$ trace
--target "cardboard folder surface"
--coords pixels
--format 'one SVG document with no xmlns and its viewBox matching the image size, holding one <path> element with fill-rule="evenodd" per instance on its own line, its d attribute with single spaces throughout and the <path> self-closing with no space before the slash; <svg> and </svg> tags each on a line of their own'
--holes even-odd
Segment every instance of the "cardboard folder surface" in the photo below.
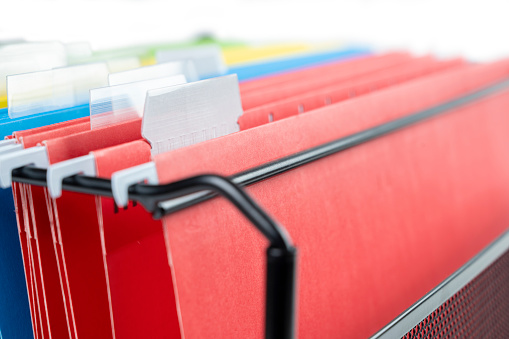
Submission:
<svg viewBox="0 0 509 339">
<path fill-rule="evenodd" d="M 509 135 L 504 131 L 509 119 L 505 112 L 509 95 L 505 92 L 357 147 L 298 168 L 251 186 L 247 189 L 289 232 L 299 249 L 297 313 L 299 336 L 307 338 L 367 337 L 378 330 L 452 273 L 507 228 L 509 217 L 506 207 L 509 201 L 509 159 L 503 156 L 509 142 Z M 267 242 L 237 211 L 222 199 L 217 198 L 164 218 L 169 259 L 174 275 L 183 333 L 186 338 L 219 337 L 259 338 L 263 336 L 264 297 L 264 255 Z M 304 149 L 440 104 L 509 76 L 509 61 L 443 72 L 331 106 L 155 157 L 160 179 L 163 183 L 206 172 L 230 175 Z"/>
<path fill-rule="evenodd" d="M 110 311 L 105 286 L 104 265 L 102 260 L 94 261 L 94 256 L 86 257 L 87 251 L 93 252 L 101 249 L 99 238 L 93 236 L 85 237 L 91 233 L 84 233 L 80 240 L 84 241 L 79 249 L 72 246 L 74 242 L 72 228 L 81 228 L 92 227 L 98 234 L 98 227 L 90 226 L 89 219 L 96 220 L 95 210 L 95 198 L 65 191 L 65 196 L 52 202 L 52 206 L 48 206 L 40 195 L 34 199 L 43 212 L 37 216 L 38 228 L 46 230 L 53 228 L 57 230 L 60 247 L 53 248 L 53 254 L 48 252 L 44 257 L 58 267 L 58 262 L 63 263 L 60 272 L 52 271 L 51 276 L 45 274 L 54 286 L 60 284 L 60 294 L 68 294 L 71 308 L 66 314 L 71 328 L 69 335 L 82 336 L 112 335 Z M 141 138 L 141 120 L 136 120 L 102 129 L 78 133 L 45 141 L 48 158 L 51 164 L 87 154 L 92 150 L 134 140 Z M 48 219 L 52 208 L 56 226 Z M 65 300 L 61 301 L 60 308 L 65 310 Z M 53 313 L 49 312 L 50 323 L 53 318 Z M 61 253 L 61 258 L 56 257 L 54 253 Z M 94 291 L 94 299 L 90 295 L 90 291 Z M 46 239 L 45 243 L 49 246 L 50 239 Z M 43 189 L 37 186 L 32 189 Z M 79 204 L 80 210 L 75 209 Z M 61 283 L 65 278 L 66 284 Z M 68 289 L 66 293 L 64 286 Z M 88 325 L 94 323 L 93 327 Z"/>
<path fill-rule="evenodd" d="M 26 209 L 31 212 L 31 232 L 33 232 L 30 241 L 32 252 L 32 256 L 36 258 L 34 262 L 34 274 L 40 286 L 37 290 L 37 297 L 40 303 L 41 312 L 46 314 L 42 317 L 47 319 L 47 324 L 42 323 L 43 329 L 46 325 L 51 336 L 65 338 L 69 336 L 70 328 L 71 324 L 66 313 L 64 296 L 62 294 L 62 286 L 59 273 L 60 269 L 55 252 L 54 229 L 48 214 L 46 205 L 47 193 L 45 188 L 36 186 L 26 185 L 27 201 Z"/>
<path fill-rule="evenodd" d="M 18 221 L 20 222 L 19 227 L 21 246 L 23 250 L 23 258 L 25 265 L 25 272 L 27 281 L 29 293 L 34 334 L 36 338 L 49 336 L 49 324 L 47 314 L 48 308 L 46 304 L 44 289 L 44 285 L 41 273 L 41 262 L 39 254 L 40 252 L 37 243 L 38 236 L 34 226 L 34 218 L 32 217 L 31 202 L 31 193 L 28 185 L 22 184 L 17 184 L 13 186 L 13 192 L 16 199 L 16 209 Z"/>
<path fill-rule="evenodd" d="M 304 93 L 308 91 L 350 79 L 362 74 L 368 74 L 372 72 L 398 65 L 410 60 L 410 56 L 403 54 L 396 53 L 392 54 L 379 55 L 355 59 L 345 62 L 333 64 L 336 67 L 320 67 L 314 68 L 314 73 L 306 72 L 307 77 L 300 77 L 298 73 L 292 80 L 282 83 L 274 83 L 272 79 L 268 79 L 268 84 L 262 87 L 254 90 L 241 88 L 242 98 L 242 105 L 245 110 L 284 98 Z M 328 72 L 324 73 L 325 69 Z"/>
<path fill-rule="evenodd" d="M 34 258 L 31 249 L 30 242 L 32 231 L 31 233 L 29 222 L 29 211 L 23 208 L 27 205 L 26 200 L 26 188 L 24 184 L 13 183 L 12 187 L 16 213 L 22 257 L 24 264 L 24 268 L 27 286 L 25 288 L 28 292 L 30 311 L 31 316 L 33 333 L 28 334 L 38 338 L 42 336 L 42 324 L 44 320 L 41 317 L 40 305 L 41 305 L 37 299 L 37 290 L 40 286 L 36 280 L 33 265 Z M 20 327 L 19 323 L 15 326 Z M 22 279 L 23 283 L 25 279 Z"/>
<path fill-rule="evenodd" d="M 338 66 L 340 72 L 343 67 L 344 59 L 323 64 L 314 65 L 301 69 L 279 74 L 271 75 L 259 78 L 250 79 L 239 83 L 240 90 L 243 92 L 262 89 L 269 86 L 287 84 L 297 80 L 305 78 L 325 76 L 338 71 Z M 363 55 L 352 58 L 348 61 L 351 64 L 362 63 L 369 59 L 375 58 L 377 59 L 398 58 L 403 62 L 412 58 L 410 54 L 401 52 L 394 52 L 380 55 Z"/>
<path fill-rule="evenodd" d="M 430 57 L 412 59 L 407 62 L 366 74 L 362 74 L 346 80 L 336 82 L 335 84 L 320 88 L 307 91 L 307 92 L 277 100 L 245 111 L 243 115 L 239 118 L 239 123 L 241 130 L 250 128 L 313 110 L 324 106 L 329 105 L 377 90 L 413 79 L 422 76 L 447 69 L 464 65 L 466 63 L 459 59 L 440 62 Z"/>
<path fill-rule="evenodd" d="M 115 331 L 117 338 L 152 337 L 180 337 L 180 330 L 171 273 L 168 263 L 161 220 L 156 220 L 139 205 L 129 204 L 128 208 L 115 212 L 113 199 L 103 197 L 98 200 L 98 214 L 103 242 L 103 251 L 107 267 Z M 96 159 L 98 177 L 110 178 L 113 172 L 150 161 L 150 146 L 144 141 L 137 141 L 93 152 Z"/>
</svg>

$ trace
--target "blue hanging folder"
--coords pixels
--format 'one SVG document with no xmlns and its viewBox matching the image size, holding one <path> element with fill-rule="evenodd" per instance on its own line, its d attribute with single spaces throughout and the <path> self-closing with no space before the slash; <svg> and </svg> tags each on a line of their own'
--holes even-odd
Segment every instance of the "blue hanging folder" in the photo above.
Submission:
<svg viewBox="0 0 509 339">
<path fill-rule="evenodd" d="M 337 61 L 344 60 L 371 54 L 370 49 L 359 47 L 357 48 L 353 48 L 343 49 L 314 53 L 301 54 L 286 58 L 272 60 L 264 62 L 248 64 L 230 68 L 228 72 L 230 74 L 237 74 L 239 81 L 243 81 L 266 76 L 278 74 L 291 71 L 323 64 Z"/>
</svg>

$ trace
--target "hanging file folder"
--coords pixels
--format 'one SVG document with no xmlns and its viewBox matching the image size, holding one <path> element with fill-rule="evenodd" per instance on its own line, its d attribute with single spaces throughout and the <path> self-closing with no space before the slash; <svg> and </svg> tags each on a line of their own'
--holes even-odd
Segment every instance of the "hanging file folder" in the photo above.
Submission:
<svg viewBox="0 0 509 339">
<path fill-rule="evenodd" d="M 302 336 L 338 337 L 365 337 L 373 333 L 446 277 L 507 227 L 507 215 L 504 211 L 505 189 L 496 188 L 507 184 L 506 163 L 499 157 L 489 157 L 478 144 L 504 119 L 500 110 L 491 110 L 494 124 L 486 122 L 482 129 L 474 121 L 482 118 L 483 106 L 503 107 L 503 99 L 495 97 L 484 104 L 423 123 L 411 131 L 398 133 L 351 151 L 307 165 L 255 185 L 249 191 L 266 206 L 272 206 L 272 212 L 288 229 L 300 250 L 298 332 Z M 188 338 L 207 335 L 261 337 L 263 328 L 262 251 L 264 243 L 258 234 L 251 232 L 237 213 L 232 213 L 219 198 L 165 218 L 165 228 L 177 290 L 184 334 Z M 169 182 L 198 173 L 211 172 L 231 175 L 330 140 L 332 135 L 347 135 L 437 104 L 507 77 L 507 61 L 497 64 L 450 71 L 354 100 L 275 123 L 155 157 L 160 182 Z M 473 210 L 468 216 L 459 206 L 470 206 L 468 198 L 459 199 L 460 191 L 473 198 L 481 187 L 486 187 L 485 194 L 493 196 L 500 204 Z M 411 241 L 445 242 L 452 237 L 458 241 L 433 247 L 436 251 L 426 253 L 437 259 L 431 260 Z M 507 143 L 498 137 L 482 145 L 499 154 Z M 472 179 L 485 171 L 496 174 L 482 183 Z M 461 161 L 447 156 L 448 148 L 461 153 Z M 451 196 L 457 199 L 458 209 L 447 212 Z M 464 166 L 479 172 L 458 176 Z M 450 258 L 446 265 L 435 262 L 444 256 Z M 485 166 L 477 166 L 470 162 L 482 158 Z M 458 218 L 458 224 L 447 226 L 449 218 Z M 427 213 L 425 205 L 438 214 L 435 218 Z M 425 263 L 430 268 L 423 270 L 414 265 Z M 421 194 L 426 194 L 426 204 L 419 203 Z M 421 179 L 414 178 L 405 173 L 419 173 Z M 425 159 L 451 159 L 445 163 Z M 373 155 L 361 152 L 361 148 L 374 151 Z M 218 314 L 229 321 L 217 322 Z M 402 216 L 392 209 L 409 212 Z M 287 127 L 290 133 L 280 136 Z M 464 226 L 469 232 L 460 232 Z"/>
<path fill-rule="evenodd" d="M 228 76 L 173 86 L 151 79 L 155 87 L 133 84 L 91 89 L 90 116 L 55 125 L 17 132 L 0 148 L 0 180 L 3 186 L 13 185 L 34 337 L 229 337 L 233 338 L 358 337 L 372 336 L 505 232 L 509 216 L 504 212 L 509 198 L 509 163 L 501 156 L 509 143 L 504 132 L 509 70 L 507 59 L 488 64 L 471 64 L 461 59 L 441 60 L 398 53 L 362 57 L 361 53 L 347 61 L 323 64 L 310 61 L 304 69 L 290 62 L 274 72 L 260 69 L 256 79 L 237 84 L 236 77 Z M 211 191 L 225 196 L 238 210 Z M 246 186 L 247 196 L 235 185 Z M 96 125 L 98 118 L 113 116 Z"/>
</svg>

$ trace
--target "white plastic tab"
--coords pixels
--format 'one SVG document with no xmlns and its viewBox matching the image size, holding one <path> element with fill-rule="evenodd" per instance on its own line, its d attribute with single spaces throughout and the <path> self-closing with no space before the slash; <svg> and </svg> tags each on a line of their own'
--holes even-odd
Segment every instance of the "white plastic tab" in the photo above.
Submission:
<svg viewBox="0 0 509 339">
<path fill-rule="evenodd" d="M 0 97 L 6 96 L 6 76 L 11 75 L 51 69 L 57 67 L 62 67 L 67 65 L 67 56 L 65 46 L 58 42 L 47 42 L 45 43 L 23 43 L 0 46 Z"/>
<path fill-rule="evenodd" d="M 0 156 L 0 185 L 3 189 L 11 186 L 12 178 L 12 170 L 21 167 L 28 165 L 34 165 L 41 168 L 46 168 L 49 164 L 48 157 L 45 146 L 37 146 L 31 148 L 3 155 Z"/>
<path fill-rule="evenodd" d="M 237 76 L 233 74 L 192 83 L 148 91 L 145 107 L 142 128 L 142 136 L 148 140 L 152 148 L 152 154 L 157 154 L 215 138 L 239 131 L 238 118 L 243 114 Z"/>
<path fill-rule="evenodd" d="M 197 81 L 198 79 L 196 71 L 192 61 L 183 61 L 181 62 L 170 62 L 149 66 L 142 67 L 123 72 L 113 73 L 109 74 L 109 85 L 112 86 L 154 79 L 179 75 L 184 75 L 188 82 Z"/>
<path fill-rule="evenodd" d="M 95 158 L 92 153 L 88 155 L 79 157 L 57 163 L 48 167 L 47 174 L 47 186 L 51 197 L 56 198 L 60 197 L 62 193 L 62 182 L 64 178 L 79 174 L 82 174 L 90 176 L 96 176 L 96 167 Z"/>
<path fill-rule="evenodd" d="M 186 83 L 186 78 L 182 75 L 135 82 L 121 85 L 106 87 L 90 90 L 90 121 L 92 130 L 121 122 L 142 117 L 147 93 L 148 90 L 162 88 Z"/>
<path fill-rule="evenodd" d="M 8 145 L 0 146 L 0 155 L 22 150 L 23 150 L 23 145 L 21 144 L 12 144 Z"/>
<path fill-rule="evenodd" d="M 7 77 L 8 95 L 8 113 L 10 118 L 14 118 L 87 104 L 89 99 L 89 91 L 93 88 L 102 87 L 107 85 L 108 70 L 104 63 L 96 63 L 83 65 L 59 68 L 51 70 L 9 76 Z"/>
<path fill-rule="evenodd" d="M 133 167 L 113 173 L 111 180 L 112 191 L 115 202 L 120 207 L 125 207 L 128 203 L 128 190 L 131 185 L 146 181 L 150 184 L 157 185 L 159 182 L 156 166 L 154 162 L 150 162 L 137 166 Z"/>
<path fill-rule="evenodd" d="M 16 144 L 17 142 L 17 140 L 13 138 L 12 139 L 8 139 L 2 140 L 0 142 L 0 147 L 2 147 L 8 145 Z"/>
<path fill-rule="evenodd" d="M 216 76 L 223 75 L 226 73 L 227 69 L 223 56 L 221 48 L 217 45 L 210 44 L 206 45 L 193 47 L 182 49 L 175 49 L 159 51 L 156 54 L 156 58 L 159 63 L 175 61 L 189 60 L 193 61 L 197 73 L 200 79 Z"/>
</svg>

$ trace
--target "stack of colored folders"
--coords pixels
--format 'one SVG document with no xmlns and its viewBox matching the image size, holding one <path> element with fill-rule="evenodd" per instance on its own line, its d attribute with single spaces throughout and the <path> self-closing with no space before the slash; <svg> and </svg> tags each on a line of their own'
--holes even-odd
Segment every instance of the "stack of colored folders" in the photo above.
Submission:
<svg viewBox="0 0 509 339">
<path fill-rule="evenodd" d="M 287 245 L 296 251 L 293 307 L 283 337 L 319 338 L 366 337 L 376 333 L 504 233 L 509 225 L 509 141 L 507 108 L 509 101 L 509 59 L 478 65 L 460 58 L 443 59 L 400 52 L 372 53 L 368 48 L 306 44 L 260 45 L 203 42 L 132 47 L 114 51 L 92 52 L 87 44 L 27 43 L 0 46 L 0 70 L 7 83 L 2 92 L 8 107 L 0 111 L 0 130 L 5 139 L 0 145 L 1 222 L 0 253 L 0 331 L 3 338 L 257 338 L 273 335 L 266 297 L 267 271 L 265 257 L 272 231 L 260 232 L 229 201 L 204 189 L 152 205 L 142 198 L 143 187 L 178 187 L 164 185 L 202 174 L 220 175 L 245 188 L 248 195 L 279 224 Z"/>
</svg>

